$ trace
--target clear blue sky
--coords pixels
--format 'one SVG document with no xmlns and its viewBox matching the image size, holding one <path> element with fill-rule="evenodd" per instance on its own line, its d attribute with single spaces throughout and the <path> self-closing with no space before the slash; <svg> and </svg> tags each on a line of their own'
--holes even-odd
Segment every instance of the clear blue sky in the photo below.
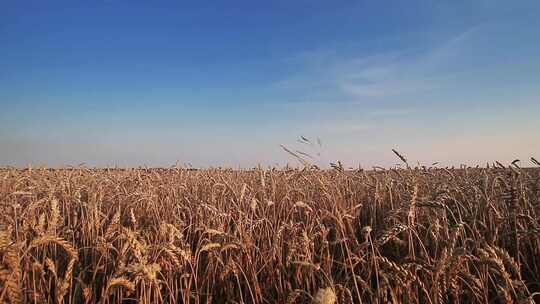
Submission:
<svg viewBox="0 0 540 304">
<path fill-rule="evenodd" d="M 185 1 L 0 1 L 0 165 L 76 165 L 83 162 L 91 166 L 120 165 L 167 166 L 179 161 L 197 166 L 246 166 L 294 163 L 279 145 L 322 155 L 316 159 L 320 165 L 339 159 L 351 166 L 391 165 L 397 162 L 390 149 L 397 148 L 413 162 L 452 164 L 503 161 L 540 155 L 540 1 L 457 0 L 437 1 L 196 1 L 189 4 Z M 300 135 L 322 141 L 322 148 L 317 149 L 296 142 Z"/>
</svg>

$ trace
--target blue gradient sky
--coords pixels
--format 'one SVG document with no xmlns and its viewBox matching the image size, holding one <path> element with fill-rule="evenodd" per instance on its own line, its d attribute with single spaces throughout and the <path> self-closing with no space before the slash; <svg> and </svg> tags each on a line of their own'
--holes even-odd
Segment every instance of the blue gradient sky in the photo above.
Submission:
<svg viewBox="0 0 540 304">
<path fill-rule="evenodd" d="M 119 165 L 169 166 L 178 161 L 196 166 L 243 166 L 294 163 L 279 145 L 312 153 L 322 153 L 315 161 L 321 165 L 338 159 L 351 166 L 391 165 L 398 162 L 390 149 L 397 148 L 414 163 L 472 164 L 540 156 L 540 1 L 458 1 L 198 1 L 191 4 L 180 1 L 0 1 L 0 165 L 46 164 L 52 166 L 86 164 L 92 166 Z M 314 148 L 296 142 L 300 135 L 321 139 L 323 148 Z"/>
</svg>

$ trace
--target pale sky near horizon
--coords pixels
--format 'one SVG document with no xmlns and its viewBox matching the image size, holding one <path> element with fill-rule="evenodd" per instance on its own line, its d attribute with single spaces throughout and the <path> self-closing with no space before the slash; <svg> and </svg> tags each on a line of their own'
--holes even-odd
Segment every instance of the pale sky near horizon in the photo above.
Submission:
<svg viewBox="0 0 540 304">
<path fill-rule="evenodd" d="M 84 164 L 91 166 L 170 166 L 177 161 L 198 167 L 219 166 L 244 167 L 296 163 L 279 145 L 313 154 L 319 166 L 340 160 L 347 166 L 389 166 L 400 162 L 392 153 L 392 147 L 406 155 L 411 163 L 451 165 L 508 162 L 519 157 L 525 167 L 530 156 L 540 158 L 540 1 L 452 1 L 207 1 L 182 2 L 164 1 L 0 1 L 0 165 L 24 166 L 28 164 L 56 166 Z M 322 147 L 298 143 L 300 136 L 322 141 Z"/>
</svg>

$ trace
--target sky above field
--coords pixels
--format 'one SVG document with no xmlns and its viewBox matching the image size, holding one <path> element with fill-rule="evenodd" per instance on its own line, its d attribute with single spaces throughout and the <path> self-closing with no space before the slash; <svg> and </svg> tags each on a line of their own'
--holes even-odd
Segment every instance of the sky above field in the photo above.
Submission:
<svg viewBox="0 0 540 304">
<path fill-rule="evenodd" d="M 399 162 L 390 149 L 401 151 L 414 164 L 484 164 L 488 161 L 522 159 L 524 166 L 530 156 L 540 157 L 540 1 L 459 0 L 445 1 L 193 1 L 0 1 L 0 165 L 24 166 L 28 164 L 56 166 L 86 164 L 90 166 L 169 166 L 176 162 L 198 166 L 223 166 L 242 167 L 296 163 L 279 145 L 309 153 L 320 166 L 339 159 L 347 166 L 392 165 Z M 310 139 L 314 145 L 298 143 L 300 135 Z"/>
</svg>

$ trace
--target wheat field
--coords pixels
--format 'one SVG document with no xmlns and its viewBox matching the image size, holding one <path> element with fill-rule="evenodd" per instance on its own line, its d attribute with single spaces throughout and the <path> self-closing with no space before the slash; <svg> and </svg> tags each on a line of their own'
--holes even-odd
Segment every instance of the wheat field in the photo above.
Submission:
<svg viewBox="0 0 540 304">
<path fill-rule="evenodd" d="M 179 168 L 165 169 L 0 169 L 0 302 L 15 303 L 443 303 L 531 303 L 540 300 L 540 169 L 496 166 L 489 168 L 417 168 L 365 171 L 361 170 L 275 169 L 234 170 L 220 169 L 192 170 Z"/>
</svg>

